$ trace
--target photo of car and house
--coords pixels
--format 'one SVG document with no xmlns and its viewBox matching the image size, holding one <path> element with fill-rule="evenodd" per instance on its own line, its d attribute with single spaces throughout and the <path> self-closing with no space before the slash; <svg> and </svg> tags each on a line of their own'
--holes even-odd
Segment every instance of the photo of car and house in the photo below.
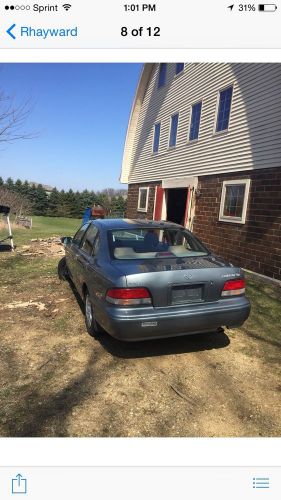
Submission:
<svg viewBox="0 0 281 500">
<path fill-rule="evenodd" d="M 281 436 L 280 348 L 281 286 L 281 64 L 237 63 L 184 63 L 112 64 L 52 64 L 6 65 L 3 71 L 3 92 L 0 101 L 0 140 L 3 144 L 0 175 L 0 376 L 0 436 L 211 437 Z M 30 106 L 29 91 L 36 99 Z M 56 86 L 62 78 L 64 86 Z"/>
</svg>

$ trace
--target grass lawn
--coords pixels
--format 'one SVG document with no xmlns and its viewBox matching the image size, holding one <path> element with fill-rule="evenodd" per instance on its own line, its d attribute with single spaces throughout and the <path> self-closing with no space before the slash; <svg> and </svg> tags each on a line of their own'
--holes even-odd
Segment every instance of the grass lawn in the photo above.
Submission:
<svg viewBox="0 0 281 500">
<path fill-rule="evenodd" d="M 246 276 L 246 293 L 251 302 L 252 310 L 249 318 L 242 328 L 252 338 L 262 339 L 264 344 L 264 348 L 269 345 L 274 345 L 280 348 L 281 346 L 281 332 L 280 328 L 281 322 L 281 284 L 278 286 L 262 280 L 255 276 L 247 273 Z"/>
<path fill-rule="evenodd" d="M 31 239 L 40 238 L 47 238 L 53 236 L 73 236 L 74 234 L 82 223 L 82 219 L 74 219 L 58 217 L 46 217 L 32 216 L 33 224 L 32 229 L 21 228 L 13 228 L 14 242 L 16 246 L 24 245 L 29 243 Z M 0 240 L 6 234 L 6 230 L 0 229 Z"/>
</svg>

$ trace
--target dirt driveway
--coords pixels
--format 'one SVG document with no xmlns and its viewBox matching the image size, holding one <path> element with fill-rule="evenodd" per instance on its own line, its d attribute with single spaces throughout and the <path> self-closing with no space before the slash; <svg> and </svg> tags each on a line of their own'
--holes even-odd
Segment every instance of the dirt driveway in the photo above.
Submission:
<svg viewBox="0 0 281 500">
<path fill-rule="evenodd" d="M 281 408 L 280 343 L 267 332 L 266 313 L 261 314 L 259 308 L 269 299 L 274 301 L 277 313 L 281 311 L 281 290 L 263 286 L 261 292 L 256 285 L 255 294 L 264 294 L 253 308 L 257 323 L 247 323 L 243 329 L 211 334 L 133 344 L 123 344 L 106 335 L 93 339 L 86 332 L 79 301 L 69 284 L 58 280 L 55 273 L 58 255 L 36 255 L 30 251 L 31 255 L 1 255 L 0 266 L 1 291 L 0 356 L 0 436 L 281 436 Z M 275 324 L 281 320 L 279 316 L 272 319 Z"/>
</svg>

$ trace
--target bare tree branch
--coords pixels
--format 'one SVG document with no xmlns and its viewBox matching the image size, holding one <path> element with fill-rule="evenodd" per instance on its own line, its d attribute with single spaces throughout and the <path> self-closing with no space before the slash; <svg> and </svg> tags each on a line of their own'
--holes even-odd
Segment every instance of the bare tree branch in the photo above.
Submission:
<svg viewBox="0 0 281 500">
<path fill-rule="evenodd" d="M 17 105 L 12 97 L 5 95 L 3 91 L 0 94 L 0 143 L 11 143 L 18 140 L 23 139 L 28 139 L 35 138 L 36 134 L 27 132 L 24 130 L 24 126 L 27 120 L 30 115 L 32 110 L 31 98 L 22 103 Z"/>
<path fill-rule="evenodd" d="M 9 206 L 12 214 L 18 215 L 23 214 L 28 215 L 31 210 L 31 204 L 29 200 L 20 194 L 4 187 L 0 187 L 0 205 Z"/>
</svg>

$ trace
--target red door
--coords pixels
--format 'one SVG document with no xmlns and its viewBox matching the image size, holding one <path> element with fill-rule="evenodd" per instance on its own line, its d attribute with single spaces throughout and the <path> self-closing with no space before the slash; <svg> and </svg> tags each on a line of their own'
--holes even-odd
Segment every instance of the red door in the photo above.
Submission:
<svg viewBox="0 0 281 500">
<path fill-rule="evenodd" d="M 161 220 L 162 216 L 162 211 L 164 192 L 165 191 L 162 187 L 158 186 L 156 188 L 155 201 L 154 210 L 154 214 L 153 219 L 156 220 Z"/>
<path fill-rule="evenodd" d="M 185 212 L 184 223 L 184 227 L 189 228 L 189 223 L 190 205 L 191 191 L 189 187 L 187 190 L 187 196 Z"/>
</svg>

